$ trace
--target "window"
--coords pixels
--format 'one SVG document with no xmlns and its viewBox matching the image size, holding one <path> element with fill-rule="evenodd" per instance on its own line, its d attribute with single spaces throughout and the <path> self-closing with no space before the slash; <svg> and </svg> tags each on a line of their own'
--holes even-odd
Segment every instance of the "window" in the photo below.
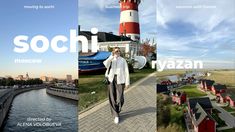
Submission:
<svg viewBox="0 0 235 132">
<path fill-rule="evenodd" d="M 130 16 L 132 16 L 132 12 L 130 12 Z"/>
</svg>

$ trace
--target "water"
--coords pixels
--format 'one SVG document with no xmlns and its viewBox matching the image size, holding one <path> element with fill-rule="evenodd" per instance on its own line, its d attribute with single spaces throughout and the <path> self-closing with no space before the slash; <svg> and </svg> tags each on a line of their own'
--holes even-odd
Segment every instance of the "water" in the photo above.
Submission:
<svg viewBox="0 0 235 132">
<path fill-rule="evenodd" d="M 44 131 L 48 132 L 52 131 L 59 132 L 57 131 L 68 132 L 77 132 L 78 118 L 77 105 L 78 105 L 77 101 L 73 101 L 66 99 L 53 96 L 46 93 L 46 89 L 42 89 L 38 90 L 34 90 L 20 94 L 16 96 L 12 103 L 12 106 L 9 112 L 8 118 L 5 123 L 3 127 L 3 131 L 6 132 L 10 131 L 11 132 L 32 132 L 32 131 L 36 132 L 40 132 Z M 30 122 L 30 118 L 34 118 L 35 120 Z M 41 125 L 45 125 L 43 126 L 39 126 Z M 47 126 L 44 126 L 46 125 L 47 122 Z"/>
<path fill-rule="evenodd" d="M 172 76 L 167 76 L 167 77 L 170 81 L 175 82 L 179 81 L 179 77 L 176 75 L 170 75 Z"/>
</svg>

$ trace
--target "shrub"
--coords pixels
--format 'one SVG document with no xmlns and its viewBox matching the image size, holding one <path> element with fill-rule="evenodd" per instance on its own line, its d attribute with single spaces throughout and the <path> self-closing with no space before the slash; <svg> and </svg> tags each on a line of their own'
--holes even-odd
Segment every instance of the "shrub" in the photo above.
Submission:
<svg viewBox="0 0 235 132">
<path fill-rule="evenodd" d="M 166 127 L 159 127 L 157 131 L 158 132 L 184 132 L 183 128 L 179 125 L 175 123 L 171 124 L 170 124 Z"/>
</svg>

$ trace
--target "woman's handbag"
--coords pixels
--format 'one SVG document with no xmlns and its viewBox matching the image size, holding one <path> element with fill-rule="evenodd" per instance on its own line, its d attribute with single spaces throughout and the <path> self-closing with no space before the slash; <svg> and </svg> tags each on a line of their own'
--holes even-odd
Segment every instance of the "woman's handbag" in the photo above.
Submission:
<svg viewBox="0 0 235 132">
<path fill-rule="evenodd" d="M 108 77 L 105 76 L 105 80 L 104 78 L 103 82 L 105 85 L 109 85 L 110 83 Z M 108 70 L 108 73 L 107 76 L 110 72 L 111 67 L 112 65 L 112 61 L 111 63 Z"/>
</svg>

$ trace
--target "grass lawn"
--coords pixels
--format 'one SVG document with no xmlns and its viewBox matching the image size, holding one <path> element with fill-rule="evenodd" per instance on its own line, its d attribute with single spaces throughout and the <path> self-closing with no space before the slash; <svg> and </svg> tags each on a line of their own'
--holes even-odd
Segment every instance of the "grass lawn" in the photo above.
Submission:
<svg viewBox="0 0 235 132">
<path fill-rule="evenodd" d="M 232 108 L 228 106 L 224 107 L 221 107 L 224 109 L 228 112 L 234 112 L 235 110 L 235 109 Z"/>
<path fill-rule="evenodd" d="M 220 132 L 235 132 L 235 128 L 230 128 L 232 129 L 228 129 L 219 131 Z"/>
<path fill-rule="evenodd" d="M 79 95 L 79 111 L 81 111 L 90 106 L 94 104 L 107 98 L 107 86 L 103 84 L 104 75 L 103 74 L 101 75 L 80 75 L 79 78 L 79 89 L 78 87 Z M 143 69 L 141 70 L 135 70 L 135 73 L 131 73 L 130 76 L 130 83 L 132 84 L 137 81 L 145 77 L 151 73 L 152 73 L 156 70 L 150 69 Z M 95 94 L 91 94 L 91 92 L 95 92 Z"/>
<path fill-rule="evenodd" d="M 195 97 L 206 96 L 207 94 L 197 89 L 197 85 L 188 85 L 184 86 L 180 88 L 179 87 L 179 91 L 183 91 L 186 92 L 188 98 L 189 97 Z"/>
</svg>

